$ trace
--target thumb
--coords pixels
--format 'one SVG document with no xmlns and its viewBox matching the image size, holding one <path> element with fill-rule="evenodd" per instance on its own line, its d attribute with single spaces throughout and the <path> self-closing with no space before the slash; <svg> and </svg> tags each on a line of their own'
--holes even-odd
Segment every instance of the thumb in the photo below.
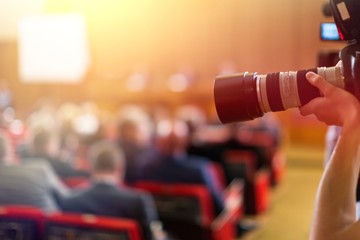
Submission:
<svg viewBox="0 0 360 240">
<path fill-rule="evenodd" d="M 312 72 L 307 72 L 306 75 L 306 77 L 309 82 L 309 83 L 318 88 L 323 95 L 325 95 L 333 86 L 328 82 L 321 76 Z"/>
</svg>

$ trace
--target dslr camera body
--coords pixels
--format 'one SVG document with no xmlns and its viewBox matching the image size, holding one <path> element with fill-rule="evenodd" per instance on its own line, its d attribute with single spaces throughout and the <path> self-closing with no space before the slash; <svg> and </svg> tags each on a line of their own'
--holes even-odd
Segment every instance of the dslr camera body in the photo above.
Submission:
<svg viewBox="0 0 360 240">
<path fill-rule="evenodd" d="M 307 72 L 312 71 L 324 77 L 327 81 L 352 93 L 360 100 L 360 0 L 330 0 L 331 9 L 341 40 L 350 43 L 339 52 L 340 63 L 332 67 L 321 67 L 304 70 L 263 74 L 244 72 L 239 74 L 218 76 L 214 82 L 214 97 L 216 109 L 221 123 L 227 123 L 251 120 L 263 116 L 264 113 L 269 112 L 283 111 L 289 108 L 299 107 L 307 103 L 314 98 L 320 96 L 319 90 L 313 86 L 307 81 L 305 76 Z"/>
</svg>

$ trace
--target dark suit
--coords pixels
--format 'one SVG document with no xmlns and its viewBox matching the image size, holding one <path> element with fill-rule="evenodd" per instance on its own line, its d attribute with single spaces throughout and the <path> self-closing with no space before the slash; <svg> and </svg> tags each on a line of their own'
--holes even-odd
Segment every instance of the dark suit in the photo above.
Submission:
<svg viewBox="0 0 360 240">
<path fill-rule="evenodd" d="M 89 188 L 75 194 L 64 201 L 63 206 L 63 211 L 109 216 L 132 219 L 138 221 L 147 239 L 152 239 L 150 227 L 151 222 L 158 219 L 153 200 L 149 194 L 128 189 L 122 188 L 110 183 L 100 182 L 94 182 Z"/>
<path fill-rule="evenodd" d="M 36 155 L 32 156 L 28 155 L 30 156 L 24 157 L 22 158 L 22 162 L 27 163 L 35 160 L 36 161 L 41 161 L 49 163 L 56 173 L 60 178 L 75 177 L 77 176 L 82 177 L 89 177 L 90 174 L 86 172 L 73 168 L 69 163 L 62 161 L 62 160 L 47 156 L 40 155 Z"/>
<path fill-rule="evenodd" d="M 18 166 L 4 166 L 0 167 L 0 204 L 13 204 L 30 205 L 38 207 L 45 211 L 55 211 L 59 210 L 59 204 L 64 197 L 68 195 L 68 190 L 57 177 L 50 166 L 45 163 L 37 162 L 39 163 L 31 163 Z"/>
<path fill-rule="evenodd" d="M 126 165 L 125 175 L 124 179 L 126 183 L 131 184 L 141 179 L 142 176 L 145 169 L 145 167 L 149 159 L 149 156 L 152 156 L 153 152 L 153 149 L 149 147 L 139 147 L 138 145 L 130 143 L 125 143 L 119 142 L 118 145 L 120 149 L 122 149 L 125 155 L 126 162 L 125 167 Z"/>
<path fill-rule="evenodd" d="M 220 213 L 224 207 L 221 193 L 216 186 L 215 180 L 212 176 L 210 170 L 209 162 L 203 158 L 199 157 L 191 156 L 185 156 L 178 158 L 170 156 L 159 155 L 147 166 L 147 170 L 144 174 L 143 179 L 146 180 L 157 181 L 167 183 L 181 183 L 198 184 L 205 185 L 209 190 L 211 195 L 214 202 L 214 209 L 216 214 Z"/>
</svg>

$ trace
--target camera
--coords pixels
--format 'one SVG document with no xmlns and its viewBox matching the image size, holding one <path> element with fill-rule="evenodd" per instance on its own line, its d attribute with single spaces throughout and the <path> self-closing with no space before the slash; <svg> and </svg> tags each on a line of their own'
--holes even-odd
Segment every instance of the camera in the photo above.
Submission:
<svg viewBox="0 0 360 240">
<path fill-rule="evenodd" d="M 314 98 L 320 96 L 319 90 L 310 84 L 307 80 L 305 76 L 307 72 L 311 71 L 320 75 L 329 82 L 352 93 L 360 100 L 360 1 L 356 0 L 330 0 L 330 5 L 340 39 L 344 41 L 348 41 L 349 44 L 340 51 L 339 56 L 340 62 L 336 66 L 328 67 L 321 67 L 296 71 L 280 72 L 264 74 L 245 72 L 239 74 L 218 76 L 214 82 L 214 97 L 216 109 L 221 122 L 226 123 L 251 120 L 262 116 L 267 112 L 283 111 L 287 109 L 303 106 Z"/>
</svg>

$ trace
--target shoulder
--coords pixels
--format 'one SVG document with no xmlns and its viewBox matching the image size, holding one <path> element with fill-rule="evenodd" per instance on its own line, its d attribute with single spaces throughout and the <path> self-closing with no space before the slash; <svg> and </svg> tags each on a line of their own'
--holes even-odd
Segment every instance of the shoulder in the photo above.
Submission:
<svg viewBox="0 0 360 240">
<path fill-rule="evenodd" d="M 189 161 L 199 164 L 209 164 L 209 160 L 210 161 L 208 158 L 200 156 L 193 155 L 189 155 L 188 158 Z"/>
<path fill-rule="evenodd" d="M 144 190 L 137 189 L 129 187 L 123 187 L 119 188 L 119 191 L 123 192 L 122 193 L 130 198 L 141 200 L 142 200 L 146 199 L 151 198 L 151 194 Z"/>
</svg>

